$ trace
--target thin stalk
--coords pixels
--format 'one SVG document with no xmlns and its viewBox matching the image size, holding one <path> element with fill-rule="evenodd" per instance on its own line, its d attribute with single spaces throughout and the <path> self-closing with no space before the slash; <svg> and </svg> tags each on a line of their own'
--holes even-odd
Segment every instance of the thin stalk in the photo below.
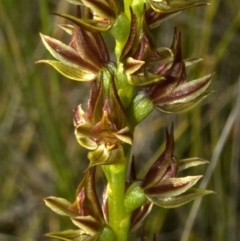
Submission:
<svg viewBox="0 0 240 241">
<path fill-rule="evenodd" d="M 125 179 L 127 171 L 127 161 L 125 157 L 119 164 L 103 166 L 103 170 L 107 178 L 108 182 L 107 192 L 108 200 L 108 206 L 109 224 L 115 233 L 119 241 L 124 241 L 128 240 L 128 234 L 130 222 L 130 215 L 126 213 L 124 206 L 125 183 Z"/>
</svg>

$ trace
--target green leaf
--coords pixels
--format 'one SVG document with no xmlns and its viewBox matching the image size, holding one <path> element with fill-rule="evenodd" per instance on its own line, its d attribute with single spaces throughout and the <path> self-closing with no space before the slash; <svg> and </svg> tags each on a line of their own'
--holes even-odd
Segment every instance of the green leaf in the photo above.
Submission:
<svg viewBox="0 0 240 241">
<path fill-rule="evenodd" d="M 180 195 L 172 197 L 167 197 L 163 198 L 158 196 L 148 196 L 147 194 L 147 198 L 153 203 L 158 206 L 160 206 L 166 208 L 175 208 L 184 205 L 193 200 L 200 197 L 205 196 L 203 195 L 213 194 L 214 192 L 209 190 L 197 189 L 193 188 Z"/>
<path fill-rule="evenodd" d="M 60 73 L 64 76 L 70 79 L 78 81 L 84 81 L 88 82 L 92 81 L 96 78 L 96 74 L 84 69 L 85 68 L 81 68 L 78 66 L 77 68 L 69 66 L 58 61 L 50 60 L 41 60 L 36 63 L 45 63 L 50 65 L 53 67 Z"/>
<path fill-rule="evenodd" d="M 48 233 L 44 235 L 46 237 L 53 238 L 65 241 L 97 241 L 98 237 L 96 234 L 96 236 L 92 236 L 88 234 L 81 230 L 65 230 L 67 231 L 54 232 Z"/>
<path fill-rule="evenodd" d="M 72 204 L 68 201 L 62 198 L 52 197 L 47 197 L 49 198 L 45 198 L 44 201 L 46 205 L 47 206 L 53 211 L 58 214 L 60 215 L 69 216 L 73 217 L 78 215 L 78 213 L 77 213 L 70 209 L 70 208 Z"/>
<path fill-rule="evenodd" d="M 188 168 L 200 165 L 206 164 L 210 163 L 208 161 L 197 157 L 194 157 L 192 158 L 183 159 L 179 160 L 178 164 L 179 170 L 179 171 L 184 170 Z"/>
<path fill-rule="evenodd" d="M 144 189 L 144 191 L 147 196 L 151 196 L 153 197 L 157 196 L 159 198 L 170 198 L 174 196 L 177 196 L 185 192 L 194 185 L 196 184 L 196 183 L 202 176 L 198 175 L 200 176 L 190 176 L 179 178 L 169 178 L 160 182 L 154 186 L 150 187 Z"/>
</svg>

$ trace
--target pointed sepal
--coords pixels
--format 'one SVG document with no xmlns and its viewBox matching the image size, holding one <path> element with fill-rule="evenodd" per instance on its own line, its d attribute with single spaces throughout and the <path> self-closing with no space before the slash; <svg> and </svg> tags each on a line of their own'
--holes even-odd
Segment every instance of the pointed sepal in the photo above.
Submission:
<svg viewBox="0 0 240 241">
<path fill-rule="evenodd" d="M 203 176 L 200 175 L 198 176 L 190 176 L 179 178 L 169 178 L 160 182 L 160 183 L 150 187 L 144 189 L 146 196 L 156 196 L 164 198 L 169 198 L 175 196 L 177 196 L 185 192 L 189 189 L 194 185 L 196 184 L 198 180 Z"/>
<path fill-rule="evenodd" d="M 98 165 L 104 165 L 115 164 L 119 163 L 123 159 L 124 155 L 122 146 L 119 146 L 116 148 L 111 144 L 107 146 L 104 145 L 106 144 L 102 144 L 98 146 L 97 149 L 88 153 L 88 158 L 90 161 L 89 167 L 92 167 Z"/>
<path fill-rule="evenodd" d="M 179 207 L 186 204 L 191 201 L 195 200 L 195 199 L 209 194 L 213 194 L 214 192 L 210 190 L 198 189 L 192 188 L 187 191 L 181 194 L 181 195 L 169 197 L 151 196 L 147 196 L 148 199 L 153 203 L 158 206 L 165 208 L 174 208 Z"/>
<path fill-rule="evenodd" d="M 152 209 L 154 203 L 148 200 L 145 203 L 134 211 L 133 212 L 131 216 L 131 225 L 130 229 L 132 233 L 133 232 L 137 230 L 141 225 Z"/>
<path fill-rule="evenodd" d="M 66 199 L 55 197 L 47 197 L 49 198 L 45 198 L 44 201 L 47 207 L 49 207 L 51 210 L 60 215 L 68 216 L 73 217 L 78 215 L 78 213 L 70 209 L 70 208 L 72 204 L 68 201 Z"/>
<path fill-rule="evenodd" d="M 45 237 L 52 238 L 64 241 L 97 241 L 98 237 L 98 235 L 94 236 L 92 236 L 88 234 L 81 230 L 64 230 L 66 231 L 54 232 L 48 233 L 44 235 Z"/>
<path fill-rule="evenodd" d="M 177 159 L 173 156 L 174 144 L 173 129 L 173 125 L 169 133 L 167 129 L 166 130 L 166 144 L 165 149 L 163 152 L 151 167 L 147 173 L 143 182 L 142 187 L 145 189 L 149 187 L 152 187 L 156 185 L 164 178 L 167 178 L 170 174 L 170 177 L 175 177 L 177 172 Z"/>
<path fill-rule="evenodd" d="M 167 0 L 169 1 L 161 0 L 148 0 L 148 1 L 150 5 L 156 12 L 165 13 L 172 13 L 184 10 L 189 8 L 194 7 L 205 5 L 208 5 L 208 3 L 204 1 L 194 0 L 187 0 L 189 1 L 183 0 Z"/>
<path fill-rule="evenodd" d="M 80 81 L 88 82 L 92 81 L 96 79 L 96 74 L 87 70 L 83 68 L 77 68 L 69 66 L 58 61 L 50 60 L 41 60 L 36 62 L 37 63 L 45 63 L 50 65 L 54 68 L 61 74 L 66 77 L 73 80 Z"/>
<path fill-rule="evenodd" d="M 72 48 L 72 47 L 65 44 L 58 40 L 42 34 L 40 34 L 43 43 L 48 50 L 52 55 L 55 58 L 63 64 L 64 64 L 73 68 L 78 68 L 80 67 L 85 69 L 93 73 L 97 73 L 98 72 L 98 68 L 88 63 L 77 53 L 76 49 Z"/>
<path fill-rule="evenodd" d="M 188 168 L 193 167 L 200 165 L 207 164 L 210 162 L 208 161 L 198 157 L 194 157 L 192 158 L 188 158 L 179 160 L 179 171 L 184 170 Z"/>
<path fill-rule="evenodd" d="M 92 19 L 85 19 L 79 18 L 66 14 L 53 13 L 56 15 L 64 18 L 69 20 L 78 26 L 87 31 L 94 32 L 104 32 L 110 29 L 111 28 L 111 24 L 109 20 L 103 21 L 99 21 Z"/>
<path fill-rule="evenodd" d="M 71 219 L 72 221 L 74 225 L 75 225 L 86 233 L 92 235 L 90 236 L 94 236 L 101 232 L 101 224 L 99 224 L 97 220 L 91 216 L 80 216 L 72 218 Z"/>
</svg>

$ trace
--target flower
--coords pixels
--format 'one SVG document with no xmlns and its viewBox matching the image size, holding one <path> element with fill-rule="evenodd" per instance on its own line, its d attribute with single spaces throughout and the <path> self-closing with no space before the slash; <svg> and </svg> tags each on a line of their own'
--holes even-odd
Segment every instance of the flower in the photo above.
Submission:
<svg viewBox="0 0 240 241">
<path fill-rule="evenodd" d="M 93 30 L 91 31 L 83 26 L 75 24 L 76 25 L 60 25 L 61 28 L 72 36 L 69 44 L 67 45 L 58 40 L 45 35 L 41 34 L 40 35 L 45 46 L 57 61 L 53 60 L 41 60 L 36 63 L 45 63 L 50 65 L 63 75 L 68 78 L 79 81 L 94 81 L 97 77 L 98 74 L 106 64 L 110 61 L 109 54 L 101 34 Z M 80 10 L 78 7 L 77 15 L 76 19 L 80 19 Z M 90 18 L 86 13 L 87 16 L 84 16 L 85 21 Z"/>
<path fill-rule="evenodd" d="M 194 7 L 205 5 L 207 5 L 207 3 L 203 1 L 195 0 L 187 0 L 189 1 L 183 0 L 148 0 L 148 4 L 149 3 L 151 8 L 148 9 L 146 13 L 147 17 L 147 22 L 150 27 L 153 28 L 158 27 L 161 22 L 174 16 L 184 10 L 189 8 Z"/>
<path fill-rule="evenodd" d="M 65 14 L 55 14 L 68 19 L 88 31 L 95 32 L 101 32 L 109 30 L 110 28 L 114 23 L 116 18 L 117 18 L 119 11 L 117 4 L 115 0 L 103 0 L 99 1 L 91 0 L 66 0 L 69 2 L 78 6 L 79 5 L 85 7 L 88 12 L 88 15 L 91 15 L 91 18 L 78 18 Z"/>
<path fill-rule="evenodd" d="M 106 93 L 103 87 L 103 78 L 109 73 L 107 69 L 107 72 L 102 72 L 99 83 L 98 81 L 92 82 L 86 113 L 83 111 L 81 105 L 75 108 L 74 113 L 74 117 L 75 135 L 80 145 L 90 150 L 88 157 L 90 160 L 90 166 L 102 164 L 108 164 L 117 163 L 121 158 L 124 155 L 122 147 L 123 143 L 132 144 L 132 135 L 129 129 L 125 113 L 116 91 L 115 82 L 112 75 L 110 74 L 111 81 L 109 93 Z"/>
<path fill-rule="evenodd" d="M 97 195 L 95 187 L 95 169 L 94 167 L 88 170 L 87 170 L 81 182 L 78 187 L 76 194 L 76 200 L 72 203 L 62 198 L 53 197 L 49 197 L 44 200 L 47 206 L 59 215 L 68 216 L 71 220 L 78 228 L 59 232 L 53 232 L 45 234 L 46 237 L 55 238 L 61 240 L 83 240 L 96 241 L 100 237 L 104 238 L 104 235 L 109 235 L 112 239 L 116 238 L 114 233 L 105 220 L 103 214 Z"/>
<path fill-rule="evenodd" d="M 147 23 L 147 16 L 148 10 L 145 10 L 143 20 L 140 26 L 137 20 L 136 16 L 131 9 L 131 30 L 127 41 L 123 50 L 121 58 L 128 78 L 128 81 L 131 85 L 143 87 L 145 98 L 151 100 L 155 107 L 163 112 L 172 113 L 184 111 L 194 106 L 211 93 L 206 91 L 211 82 L 212 74 L 207 75 L 201 78 L 190 81 L 187 81 L 186 71 L 186 67 L 200 61 L 202 59 L 193 59 L 183 60 L 181 48 L 181 34 L 175 29 L 173 41 L 170 48 L 156 48 L 154 44 L 150 33 L 150 29 Z"/>
<path fill-rule="evenodd" d="M 212 74 L 210 74 L 201 78 L 190 81 L 187 81 L 186 66 L 195 63 L 200 60 L 193 59 L 185 61 L 182 59 L 181 42 L 181 34 L 175 30 L 174 38 L 171 49 L 174 54 L 174 58 L 170 65 L 169 63 L 160 64 L 157 68 L 155 72 L 156 74 L 160 74 L 164 76 L 165 80 L 147 87 L 145 90 L 147 95 L 152 101 L 156 108 L 164 112 L 171 113 L 185 111 L 191 108 L 211 93 L 205 91 L 211 83 Z"/>
<path fill-rule="evenodd" d="M 207 163 L 199 158 L 184 159 L 179 161 L 173 154 L 174 145 L 173 132 L 173 125 L 169 134 L 167 129 L 166 134 L 167 138 L 165 150 L 155 162 L 149 170 L 144 179 L 141 185 L 142 189 L 143 189 L 147 199 L 154 204 L 166 208 L 173 208 L 181 206 L 199 197 L 209 194 L 213 193 L 212 191 L 192 188 L 202 176 L 200 175 L 196 176 L 178 177 L 177 176 L 180 165 L 182 170 L 188 167 Z"/>
</svg>

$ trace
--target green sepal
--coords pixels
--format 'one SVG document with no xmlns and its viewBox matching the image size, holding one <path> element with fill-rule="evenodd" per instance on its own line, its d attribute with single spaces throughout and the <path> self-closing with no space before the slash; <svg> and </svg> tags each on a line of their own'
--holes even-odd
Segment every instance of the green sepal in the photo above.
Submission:
<svg viewBox="0 0 240 241">
<path fill-rule="evenodd" d="M 45 198 L 44 201 L 47 207 L 49 207 L 51 210 L 60 215 L 73 217 L 78 215 L 78 213 L 77 213 L 70 209 L 70 208 L 72 204 L 68 201 L 62 198 L 54 197 L 47 197 L 49 198 Z"/>
<path fill-rule="evenodd" d="M 79 5 L 83 5 L 83 4 L 82 0 L 65 0 L 68 2 L 72 4 Z"/>
<path fill-rule="evenodd" d="M 53 13 L 56 15 L 64 18 L 69 20 L 77 25 L 87 31 L 94 32 L 104 32 L 110 29 L 111 27 L 110 23 L 108 22 L 100 22 L 96 20 L 90 19 L 84 19 L 78 18 L 67 14 L 63 14 Z"/>
<path fill-rule="evenodd" d="M 94 11 L 94 13 L 102 18 L 109 19 L 114 21 L 118 13 L 118 7 L 115 0 L 107 0 L 109 1 L 103 0 L 82 0 L 84 6 L 90 8 L 93 13 Z"/>
<path fill-rule="evenodd" d="M 174 55 L 172 50 L 168 48 L 164 47 L 163 47 L 156 49 L 156 53 L 158 57 L 155 59 L 151 59 L 151 62 L 159 62 L 160 64 L 164 64 L 172 62 L 174 59 Z"/>
<path fill-rule="evenodd" d="M 52 238 L 65 241 L 97 241 L 98 239 L 98 235 L 92 236 L 88 234 L 81 230 L 64 230 L 66 231 L 54 232 L 48 233 L 44 235 L 45 237 Z"/>
<path fill-rule="evenodd" d="M 137 181 L 133 183 L 132 183 L 127 190 L 125 194 L 124 200 L 124 204 L 126 211 L 130 213 L 134 211 L 137 208 L 143 205 L 146 201 L 147 200 L 145 196 L 144 191 L 141 187 L 142 182 L 141 181 Z"/>
<path fill-rule="evenodd" d="M 132 74 L 139 70 L 145 63 L 145 61 L 135 59 L 131 57 L 128 57 L 125 62 L 124 65 L 125 73 L 128 75 Z"/>
<path fill-rule="evenodd" d="M 145 188 L 144 191 L 147 197 L 148 196 L 162 198 L 168 198 L 172 197 L 177 196 L 185 192 L 197 183 L 197 182 L 202 176 L 200 175 L 198 176 L 190 176 L 178 178 L 169 178 L 165 180 L 163 180 L 153 186 Z"/>
<path fill-rule="evenodd" d="M 142 186 L 145 189 L 150 187 L 154 187 L 154 188 L 159 185 L 161 185 L 161 181 L 165 178 L 169 169 L 171 169 L 171 175 L 167 177 L 174 177 L 176 176 L 177 166 L 178 161 L 176 157 L 173 156 L 174 146 L 173 125 L 169 133 L 167 128 L 166 131 L 166 144 L 165 149 L 163 152 L 157 159 L 150 168 L 145 176 Z"/>
<path fill-rule="evenodd" d="M 204 196 L 204 195 L 213 194 L 214 192 L 210 190 L 207 190 L 199 189 L 192 188 L 180 195 L 171 197 L 164 197 L 164 198 L 156 196 L 147 196 L 148 199 L 153 203 L 158 206 L 165 208 L 174 208 L 179 207 L 186 204 L 191 201 L 192 201 L 197 198 Z"/>
<path fill-rule="evenodd" d="M 128 80 L 129 84 L 136 86 L 143 87 L 145 87 L 153 84 L 157 84 L 165 80 L 166 78 L 162 75 L 153 74 L 149 72 L 146 72 L 146 73 L 138 75 L 133 75 L 135 74 L 129 75 L 128 76 Z"/>
<path fill-rule="evenodd" d="M 80 54 L 73 48 L 72 47 L 65 44 L 58 40 L 42 34 L 40 34 L 43 43 L 47 49 L 52 55 L 55 58 L 62 63 L 73 68 L 83 68 L 88 71 L 93 73 L 97 73 L 99 70 L 99 68 L 97 68 L 84 60 Z"/>
<path fill-rule="evenodd" d="M 192 158 L 188 158 L 179 160 L 178 165 L 179 171 L 184 170 L 188 168 L 200 165 L 207 164 L 209 163 L 209 161 L 202 159 L 198 157 L 194 157 Z"/>
<path fill-rule="evenodd" d="M 183 60 L 185 64 L 185 67 L 187 67 L 197 63 L 203 60 L 202 58 L 187 58 L 189 59 L 185 59 Z"/>
<path fill-rule="evenodd" d="M 97 149 L 88 153 L 88 158 L 90 161 L 89 168 L 93 166 L 99 165 L 103 165 L 116 164 L 120 162 L 123 159 L 124 155 L 122 146 L 119 146 L 115 148 L 111 149 L 111 146 L 105 146 L 105 144 L 100 144 Z"/>
<path fill-rule="evenodd" d="M 167 12 L 163 12 L 159 13 L 155 12 L 154 15 L 155 13 L 155 18 L 150 20 L 153 20 L 151 21 L 147 21 L 148 24 L 150 29 L 153 29 L 157 27 L 163 22 L 172 18 L 179 14 L 181 12 L 175 12 L 171 13 Z"/>
<path fill-rule="evenodd" d="M 126 56 L 130 56 L 131 54 L 138 45 L 139 41 L 139 34 L 138 23 L 136 15 L 133 12 L 131 8 L 130 7 L 131 19 L 130 28 L 127 40 L 122 50 L 122 51 L 120 59 L 122 61 L 124 60 Z"/>
<path fill-rule="evenodd" d="M 96 150 L 98 146 L 95 141 L 90 138 L 83 138 L 85 137 L 78 138 L 78 134 L 76 134 L 77 132 L 75 131 L 76 137 L 79 144 L 83 147 L 89 150 Z"/>
<path fill-rule="evenodd" d="M 158 97 L 157 95 L 157 91 L 156 89 L 155 99 L 153 96 L 153 101 L 155 104 L 156 108 L 162 111 L 167 113 L 171 113 L 180 112 L 188 110 L 197 104 L 207 96 L 213 92 L 207 92 L 206 90 L 210 84 L 213 74 L 208 75 L 198 79 L 192 80 L 192 81 L 181 84 L 173 89 L 169 87 L 166 89 L 166 93 L 164 93 L 164 95 Z"/>
<path fill-rule="evenodd" d="M 72 67 L 64 64 L 58 61 L 50 60 L 41 60 L 36 63 L 45 63 L 50 65 L 56 69 L 59 73 L 68 78 L 73 80 L 80 81 L 84 81 L 88 82 L 92 81 L 96 78 L 96 74 L 79 67 L 77 68 Z"/>
<path fill-rule="evenodd" d="M 190 101 L 183 103 L 180 102 L 180 103 L 169 104 L 160 106 L 157 105 L 154 107 L 162 112 L 170 114 L 175 113 L 185 112 L 191 109 L 199 103 L 208 96 L 213 93 L 215 92 L 213 91 L 207 91 L 205 92 L 194 99 Z"/>
<path fill-rule="evenodd" d="M 207 5 L 208 3 L 203 1 L 195 0 L 187 0 L 189 1 L 183 0 L 170 0 L 166 1 L 160 0 L 148 0 L 148 1 L 151 6 L 156 12 L 165 13 L 172 13 L 180 11 L 193 7 L 195 7 L 203 5 Z"/>
<path fill-rule="evenodd" d="M 98 223 L 96 219 L 91 216 L 80 216 L 72 218 L 71 219 L 71 220 L 73 223 L 75 225 L 86 233 L 92 235 L 90 236 L 95 236 L 96 234 L 100 232 L 101 228 L 101 223 Z"/>
<path fill-rule="evenodd" d="M 73 34 L 74 26 L 69 24 L 58 24 L 59 27 L 64 30 L 67 34 L 72 35 Z"/>
<path fill-rule="evenodd" d="M 151 211 L 153 206 L 153 203 L 148 200 L 143 204 L 143 205 L 138 208 L 134 210 L 131 216 L 131 224 L 130 231 L 133 232 L 137 230 L 142 224 L 145 219 Z"/>
</svg>

